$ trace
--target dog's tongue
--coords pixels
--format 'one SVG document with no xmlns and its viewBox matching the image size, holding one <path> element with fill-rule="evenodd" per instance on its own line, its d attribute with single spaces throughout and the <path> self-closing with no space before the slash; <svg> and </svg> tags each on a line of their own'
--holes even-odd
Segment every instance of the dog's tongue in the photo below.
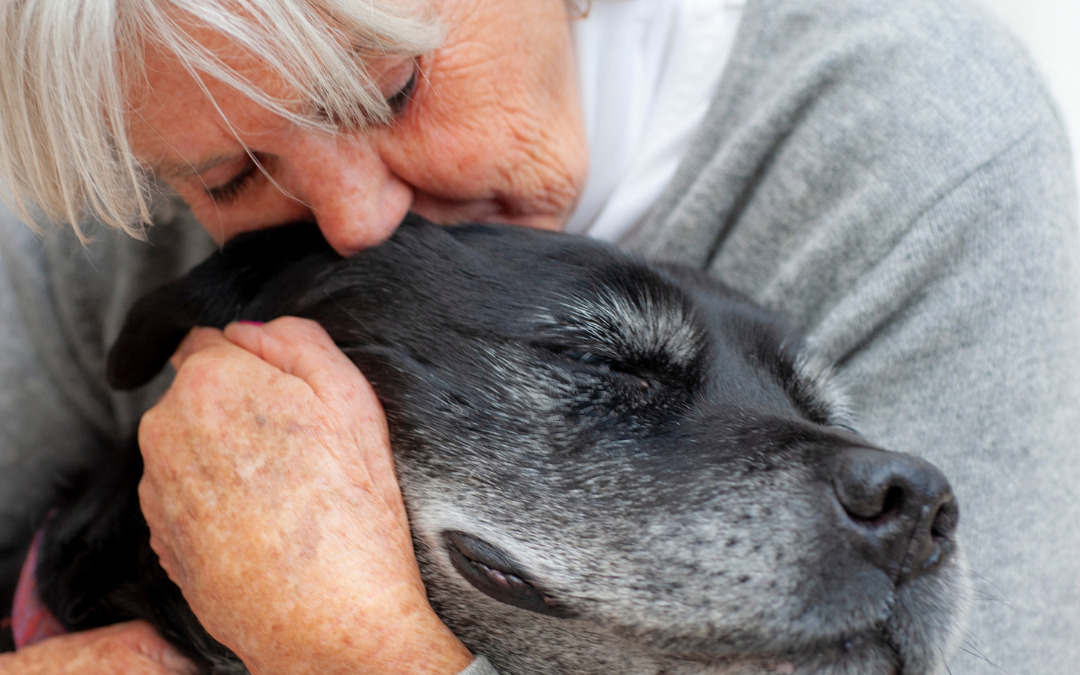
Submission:
<svg viewBox="0 0 1080 675">
<path fill-rule="evenodd" d="M 37 592 L 36 576 L 37 556 L 44 530 L 42 528 L 35 536 L 21 571 L 14 598 L 11 620 L 16 649 L 24 648 L 51 637 L 67 633 L 66 629 L 42 602 Z"/>
</svg>

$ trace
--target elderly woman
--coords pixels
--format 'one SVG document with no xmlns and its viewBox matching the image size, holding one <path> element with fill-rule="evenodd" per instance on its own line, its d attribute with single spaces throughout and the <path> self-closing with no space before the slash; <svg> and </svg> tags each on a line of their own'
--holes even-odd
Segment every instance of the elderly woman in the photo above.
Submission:
<svg viewBox="0 0 1080 675">
<path fill-rule="evenodd" d="M 138 427 L 147 470 L 139 491 L 157 554 L 209 631 L 258 672 L 481 672 L 486 668 L 436 619 L 419 580 L 380 409 L 365 381 L 317 327 L 293 319 L 193 332 L 174 358 L 175 377 L 136 395 L 111 394 L 102 384 L 102 355 L 131 299 L 239 232 L 309 217 L 342 255 L 380 243 L 410 209 L 442 224 L 476 219 L 579 232 L 701 267 L 784 315 L 839 367 L 864 434 L 889 447 L 929 457 L 950 476 L 964 509 L 963 538 L 978 584 L 968 643 L 951 666 L 952 673 L 1069 672 L 1080 659 L 1079 499 L 1080 256 L 1070 159 L 1053 106 L 1018 46 L 976 9 L 952 0 L 749 0 L 742 2 L 595 0 L 589 8 L 554 0 L 432 0 L 428 2 L 327 0 L 63 2 L 9 3 L 2 11 L 0 177 L 23 219 L 60 217 L 99 241 L 86 252 L 54 228 L 41 243 L 10 217 L 3 231 L 0 433 L 0 588 L 9 596 L 32 535 L 56 497 L 57 479 L 107 460 L 110 445 Z M 0 672 L 116 671 L 183 672 L 187 665 L 142 624 L 132 624 L 51 639 L 0 659 Z M 108 226 L 138 233 L 147 222 L 152 246 L 112 234 Z M 267 451 L 293 470 L 258 472 Z"/>
</svg>

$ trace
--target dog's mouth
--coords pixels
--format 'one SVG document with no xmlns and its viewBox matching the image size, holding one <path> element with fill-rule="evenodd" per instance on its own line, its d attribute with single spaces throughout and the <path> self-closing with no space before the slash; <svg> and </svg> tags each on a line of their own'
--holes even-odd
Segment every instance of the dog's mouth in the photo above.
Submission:
<svg viewBox="0 0 1080 675">
<path fill-rule="evenodd" d="M 692 647 L 686 645 L 657 647 L 658 675 L 726 675 L 734 673 L 751 673 L 794 675 L 801 673 L 865 673 L 869 675 L 902 675 L 932 672 L 919 664 L 927 662 L 915 649 L 915 666 L 905 662 L 912 652 L 903 645 L 885 624 L 845 636 L 834 636 L 813 649 L 804 644 L 794 650 L 757 654 L 752 653 L 717 655 L 716 644 L 702 643 Z M 492 599 L 514 607 L 557 618 L 584 618 L 581 613 L 571 610 L 557 594 L 546 588 L 526 571 L 525 567 L 503 550 L 472 535 L 459 531 L 443 531 L 442 536 L 449 558 L 457 572 L 472 586 Z"/>
<path fill-rule="evenodd" d="M 458 531 L 445 531 L 443 536 L 450 559 L 456 570 L 472 585 L 485 594 L 501 602 L 523 609 L 560 618 L 569 618 L 573 614 L 558 602 L 554 596 L 529 579 L 529 577 L 511 557 L 499 549 L 471 535 Z"/>
<path fill-rule="evenodd" d="M 901 652 L 886 639 L 873 633 L 845 638 L 835 638 L 812 647 L 807 645 L 795 650 L 776 653 L 755 653 L 751 651 L 718 656 L 707 649 L 700 653 L 683 653 L 676 656 L 668 656 L 668 661 L 659 668 L 656 675 L 801 675 L 844 673 L 857 673 L 861 675 L 927 675 L 926 669 L 905 669 Z"/>
</svg>

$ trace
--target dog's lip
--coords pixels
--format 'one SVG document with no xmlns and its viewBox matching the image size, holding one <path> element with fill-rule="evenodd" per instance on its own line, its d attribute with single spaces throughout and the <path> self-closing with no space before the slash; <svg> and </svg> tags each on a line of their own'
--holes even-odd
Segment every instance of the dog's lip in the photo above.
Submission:
<svg viewBox="0 0 1080 675">
<path fill-rule="evenodd" d="M 553 595 L 536 584 L 508 554 L 478 538 L 460 531 L 444 531 L 443 538 L 451 561 L 456 570 L 473 586 L 490 597 L 510 605 L 542 614 L 562 618 L 571 617 L 571 612 L 557 601 Z"/>
<path fill-rule="evenodd" d="M 734 661 L 711 665 L 703 663 L 702 675 L 706 673 L 713 675 L 728 675 L 736 672 L 741 673 L 750 672 L 750 668 L 756 673 L 778 675 L 794 675 L 805 672 L 811 672 L 798 665 L 796 661 L 791 659 L 767 660 L 750 659 L 743 661 Z M 895 666 L 886 671 L 874 671 L 862 670 L 853 672 L 865 672 L 869 675 L 904 675 L 903 671 Z M 670 668 L 663 668 L 657 671 L 656 675 L 672 675 L 676 672 L 687 672 L 684 667 L 677 670 Z M 818 668 L 812 668 L 814 672 L 819 672 Z M 853 666 L 849 662 L 848 667 Z M 854 664 L 856 668 L 859 664 Z"/>
<path fill-rule="evenodd" d="M 752 672 L 772 675 L 795 675 L 805 672 L 810 672 L 792 660 L 764 661 L 749 660 L 742 662 L 729 662 L 718 665 L 709 665 L 703 662 L 701 675 L 729 675 L 736 672 L 741 673 L 751 672 L 748 668 L 753 668 Z M 899 667 L 892 667 L 886 671 L 851 671 L 855 672 L 865 672 L 869 675 L 906 675 Z M 657 671 L 656 675 L 672 675 L 677 672 L 687 672 L 685 666 L 677 670 L 670 668 L 664 668 Z M 847 663 L 847 667 L 859 667 L 858 664 Z M 819 672 L 819 668 L 813 668 L 813 672 Z"/>
<path fill-rule="evenodd" d="M 790 651 L 782 648 L 774 652 L 735 651 L 721 656 L 708 653 L 668 655 L 669 663 L 657 670 L 657 675 L 672 675 L 676 673 L 694 673 L 700 675 L 730 675 L 734 673 L 797 675 L 801 673 L 836 672 L 855 672 L 868 675 L 904 675 L 910 671 L 904 669 L 902 654 L 887 639 L 882 641 L 880 631 L 873 630 L 848 636 L 837 636 L 812 645 L 803 645 Z"/>
</svg>

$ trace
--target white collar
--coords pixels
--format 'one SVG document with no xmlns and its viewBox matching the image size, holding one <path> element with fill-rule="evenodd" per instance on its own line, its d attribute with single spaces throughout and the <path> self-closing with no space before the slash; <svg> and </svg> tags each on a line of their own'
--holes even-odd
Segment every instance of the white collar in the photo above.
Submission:
<svg viewBox="0 0 1080 675">
<path fill-rule="evenodd" d="M 594 0 L 588 17 L 575 21 L 572 27 L 578 65 L 579 86 L 590 155 L 590 168 L 584 192 L 566 227 L 567 231 L 618 242 L 640 224 L 673 175 L 709 105 L 731 51 L 744 0 Z"/>
</svg>

